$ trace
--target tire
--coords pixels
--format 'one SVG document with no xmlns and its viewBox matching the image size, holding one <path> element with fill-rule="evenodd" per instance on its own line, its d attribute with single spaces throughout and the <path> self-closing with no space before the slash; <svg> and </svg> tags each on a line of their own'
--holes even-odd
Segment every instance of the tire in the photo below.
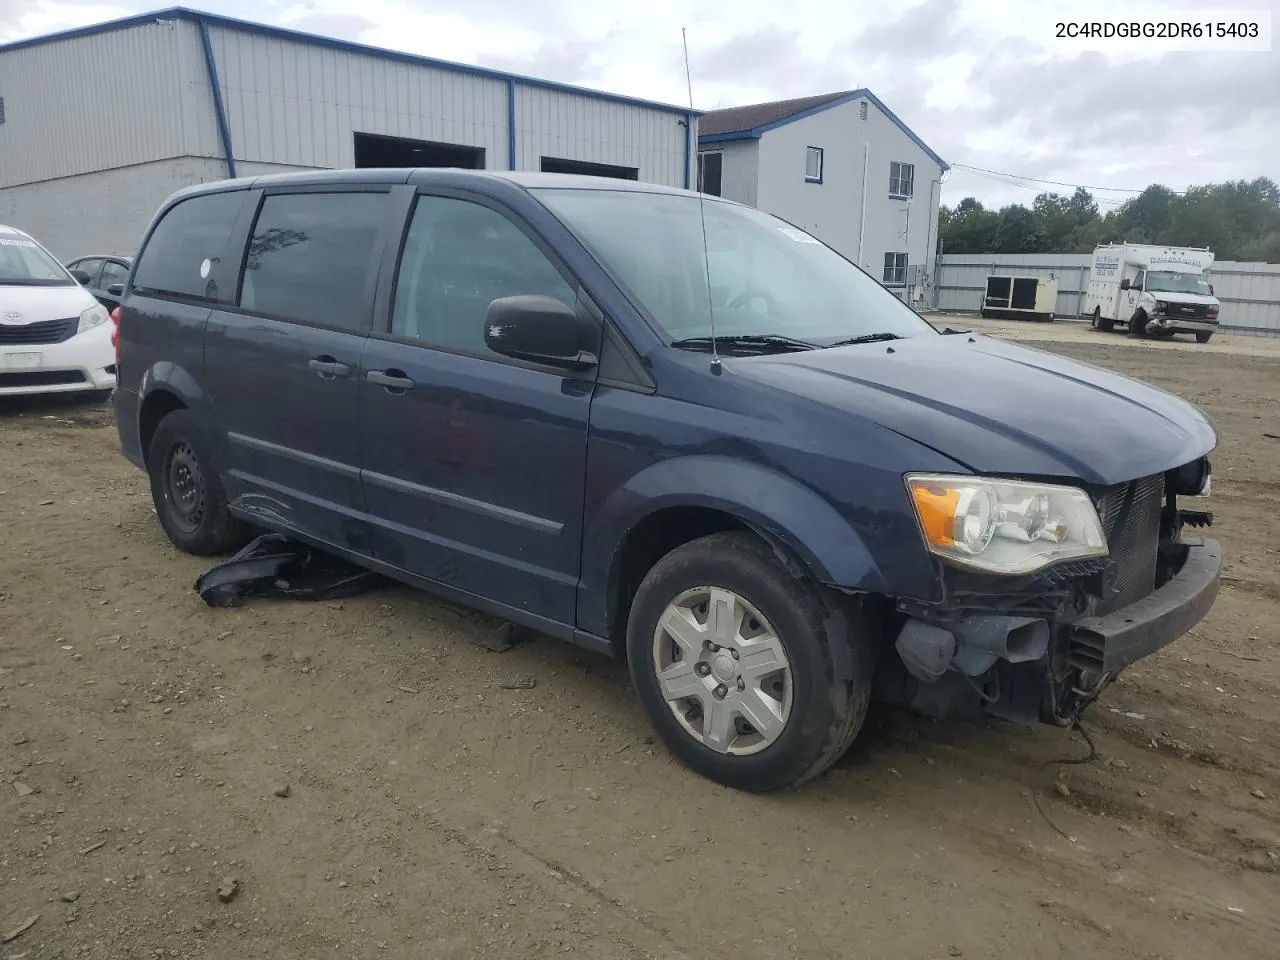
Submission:
<svg viewBox="0 0 1280 960">
<path fill-rule="evenodd" d="M 1111 332 L 1114 328 L 1114 321 L 1109 318 L 1105 318 L 1101 316 L 1100 307 L 1095 307 L 1092 317 L 1092 326 L 1096 329 L 1102 332 Z"/>
<path fill-rule="evenodd" d="M 720 784 L 751 792 L 771 791 L 798 784 L 821 773 L 847 751 L 862 725 L 870 698 L 875 633 L 862 609 L 826 599 L 812 580 L 793 564 L 783 562 L 767 544 L 749 533 L 713 534 L 681 546 L 662 558 L 647 574 L 636 593 L 628 622 L 627 651 L 633 684 L 651 723 L 673 754 L 694 771 Z M 714 634 L 708 604 L 713 589 L 716 610 L 726 610 L 730 601 L 738 605 L 731 630 Z M 685 643 L 677 643 L 661 623 L 674 623 Z M 700 644 L 713 634 L 720 643 L 718 652 Z M 749 712 L 761 730 L 747 723 L 743 711 Z M 658 672 L 665 673 L 666 694 Z"/>
<path fill-rule="evenodd" d="M 1135 313 L 1129 322 L 1129 329 L 1128 336 L 1135 338 L 1145 338 L 1148 319 L 1141 311 Z"/>
<path fill-rule="evenodd" d="M 196 418 L 190 411 L 183 409 L 170 412 L 158 424 L 150 445 L 147 459 L 152 497 L 160 523 L 169 539 L 179 549 L 192 555 L 209 556 L 224 553 L 248 541 L 248 528 L 229 513 L 224 490 L 213 463 L 206 437 Z"/>
<path fill-rule="evenodd" d="M 1205 344 L 1209 342 L 1212 336 L 1212 332 L 1196 332 L 1195 337 L 1198 344 Z"/>
</svg>

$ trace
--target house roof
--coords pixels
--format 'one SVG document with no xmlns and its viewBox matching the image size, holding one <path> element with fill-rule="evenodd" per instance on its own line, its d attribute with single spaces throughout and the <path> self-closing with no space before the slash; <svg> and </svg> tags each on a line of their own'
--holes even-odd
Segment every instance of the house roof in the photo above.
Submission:
<svg viewBox="0 0 1280 960">
<path fill-rule="evenodd" d="M 822 106 L 844 96 L 845 91 L 815 96 L 748 105 L 705 112 L 699 123 L 699 135 L 704 136 L 743 132 L 793 118 L 798 114 L 808 114 L 813 108 Z"/>
<path fill-rule="evenodd" d="M 699 146 L 737 140 L 758 139 L 766 132 L 854 100 L 865 99 L 871 102 L 944 170 L 950 169 L 949 165 L 867 88 L 845 91 L 802 98 L 770 102 L 705 112 L 698 120 Z"/>
<path fill-rule="evenodd" d="M 280 39 L 326 47 L 343 51 L 476 76 L 513 82 L 520 85 L 572 93 L 601 100 L 638 106 L 686 116 L 699 117 L 703 112 L 686 107 L 636 98 L 465 64 L 432 58 L 209 13 L 184 7 L 174 7 L 161 10 L 12 42 L 0 45 L 0 54 L 53 42 L 115 31 L 158 21 L 180 19 Z"/>
</svg>

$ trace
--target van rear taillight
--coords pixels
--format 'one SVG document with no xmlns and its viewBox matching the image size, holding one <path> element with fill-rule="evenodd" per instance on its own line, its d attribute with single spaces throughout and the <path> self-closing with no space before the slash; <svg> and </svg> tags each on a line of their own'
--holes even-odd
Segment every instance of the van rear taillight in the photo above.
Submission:
<svg viewBox="0 0 1280 960">
<path fill-rule="evenodd" d="M 122 308 L 118 306 L 111 311 L 110 317 L 113 327 L 111 335 L 111 341 L 114 348 L 117 368 L 119 367 L 121 356 L 120 331 L 122 312 Z"/>
</svg>

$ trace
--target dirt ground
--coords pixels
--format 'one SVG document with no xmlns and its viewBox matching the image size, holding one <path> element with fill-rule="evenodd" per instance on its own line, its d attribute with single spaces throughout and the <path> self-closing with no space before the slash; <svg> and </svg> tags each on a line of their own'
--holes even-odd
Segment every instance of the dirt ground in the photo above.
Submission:
<svg viewBox="0 0 1280 960">
<path fill-rule="evenodd" d="M 1280 957 L 1280 341 L 1220 335 L 1209 345 L 1134 342 L 1067 324 L 982 324 L 957 319 L 1154 382 L 1204 406 L 1221 430 L 1211 501 L 1228 558 L 1224 590 L 1212 613 L 1191 635 L 1134 668 L 1086 715 L 1100 757 L 1091 765 L 1053 766 L 1088 752 L 1079 736 L 1058 729 L 936 724 L 898 712 L 875 712 L 855 749 L 833 771 L 801 789 L 762 798 L 733 793 L 683 770 L 651 738 L 621 666 L 543 638 L 495 655 L 474 644 L 489 622 L 395 586 L 340 603 L 254 602 L 238 609 L 207 609 L 191 587 L 208 564 L 173 551 L 155 521 L 144 477 L 120 457 L 109 410 L 72 401 L 0 403 L 0 958 L 525 958 L 569 954 L 599 959 L 652 957 L 823 958 L 1260 958 Z M 225 877 L 237 881 L 229 903 L 218 898 Z"/>
</svg>

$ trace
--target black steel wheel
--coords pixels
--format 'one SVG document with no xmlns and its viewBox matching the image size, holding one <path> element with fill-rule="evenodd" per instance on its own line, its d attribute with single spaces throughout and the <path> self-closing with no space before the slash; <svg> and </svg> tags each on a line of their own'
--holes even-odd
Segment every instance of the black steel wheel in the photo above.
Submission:
<svg viewBox="0 0 1280 960">
<path fill-rule="evenodd" d="M 147 460 L 153 502 L 162 527 L 173 544 L 185 552 L 197 555 L 216 555 L 237 547 L 247 540 L 248 528 L 230 514 L 220 479 L 215 469 L 204 434 L 196 418 L 187 410 L 176 410 L 165 416 L 157 427 L 149 448 Z"/>
</svg>

